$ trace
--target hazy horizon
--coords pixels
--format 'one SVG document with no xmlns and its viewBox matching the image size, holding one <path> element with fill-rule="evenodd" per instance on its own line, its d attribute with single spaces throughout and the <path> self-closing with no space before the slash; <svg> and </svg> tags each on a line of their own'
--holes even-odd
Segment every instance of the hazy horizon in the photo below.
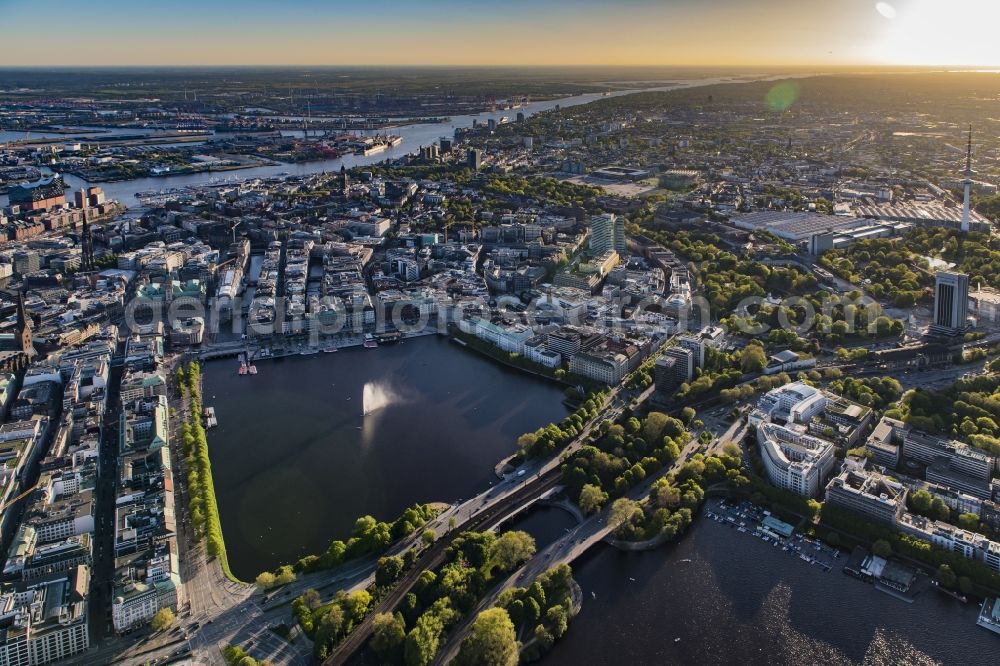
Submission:
<svg viewBox="0 0 1000 666">
<path fill-rule="evenodd" d="M 372 0 L 364 5 L 298 0 L 279 5 L 261 0 L 207 4 L 183 0 L 171 4 L 138 5 L 120 0 L 65 0 L 54 17 L 52 6 L 17 0 L 0 0 L 0 18 L 7 29 L 0 50 L 0 67 L 269 67 L 448 66 L 503 67 L 773 67 L 828 68 L 859 67 L 989 67 L 1000 63 L 1000 47 L 990 34 L 1000 19 L 1000 6 L 987 0 L 922 0 L 807 2 L 789 0 L 624 0 L 612 4 L 595 0 L 550 0 L 544 3 L 515 0 L 497 6 L 451 0 L 408 3 L 401 0 Z"/>
</svg>

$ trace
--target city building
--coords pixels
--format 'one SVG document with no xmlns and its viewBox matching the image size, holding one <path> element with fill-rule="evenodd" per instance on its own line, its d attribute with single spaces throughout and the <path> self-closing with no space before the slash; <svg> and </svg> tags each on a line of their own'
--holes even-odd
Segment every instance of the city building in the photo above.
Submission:
<svg viewBox="0 0 1000 666">
<path fill-rule="evenodd" d="M 984 452 L 960 442 L 950 440 L 920 431 L 911 429 L 905 435 L 902 452 L 904 457 L 927 465 L 925 478 L 930 482 L 940 484 L 987 500 L 992 494 L 990 486 L 991 471 L 995 468 L 995 458 Z"/>
<path fill-rule="evenodd" d="M 833 468 L 835 461 L 834 444 L 775 423 L 761 423 L 757 428 L 757 439 L 762 460 L 771 484 L 777 487 L 808 497 L 816 497 L 820 494 L 825 480 Z"/>
<path fill-rule="evenodd" d="M 867 221 L 860 218 L 841 215 L 824 215 L 811 212 L 779 211 L 762 211 L 747 214 L 734 218 L 733 223 L 737 228 L 753 231 L 767 231 L 780 238 L 794 243 L 805 240 L 816 234 L 842 231 L 866 225 Z"/>
<path fill-rule="evenodd" d="M 842 397 L 831 395 L 822 411 L 811 418 L 808 423 L 808 432 L 834 442 L 839 446 L 847 448 L 853 447 L 860 439 L 862 435 L 867 429 L 872 419 L 873 411 L 870 407 L 864 406 Z"/>
<path fill-rule="evenodd" d="M 18 206 L 23 210 L 28 211 L 45 210 L 66 203 L 65 194 L 66 185 L 61 177 L 55 176 L 32 183 L 15 185 L 9 188 L 8 196 L 11 206 Z"/>
<path fill-rule="evenodd" d="M 51 663 L 83 652 L 89 648 L 89 636 L 87 623 L 88 595 L 90 572 L 87 566 L 77 566 L 68 572 L 55 574 L 35 580 L 18 583 L 4 589 L 0 596 L 0 664 L 7 666 L 33 666 Z"/>
<path fill-rule="evenodd" d="M 471 148 L 467 151 L 466 160 L 466 165 L 475 171 L 479 171 L 482 164 L 482 150 L 475 148 Z"/>
<path fill-rule="evenodd" d="M 789 349 L 775 353 L 769 357 L 767 364 L 763 370 L 763 374 L 767 375 L 776 374 L 783 372 L 792 372 L 812 368 L 816 366 L 816 358 L 805 354 L 801 354 Z"/>
<path fill-rule="evenodd" d="M 756 407 L 749 416 L 749 422 L 753 425 L 768 421 L 776 420 L 791 423 L 808 424 L 811 419 L 825 408 L 830 399 L 821 390 L 801 382 L 795 382 L 773 389 L 765 394 L 760 398 Z"/>
<path fill-rule="evenodd" d="M 991 540 L 985 536 L 956 527 L 947 523 L 904 512 L 897 519 L 896 526 L 903 532 L 929 542 L 934 545 L 972 560 L 981 561 L 994 571 L 1000 573 L 1000 544 Z"/>
<path fill-rule="evenodd" d="M 826 485 L 826 500 L 827 504 L 855 512 L 873 520 L 892 525 L 905 509 L 905 501 L 907 493 L 905 486 L 876 472 L 862 469 L 852 469 L 850 465 L 845 465 L 843 471 Z"/>
<path fill-rule="evenodd" d="M 700 333 L 692 335 L 681 335 L 677 337 L 676 342 L 678 347 L 692 351 L 694 365 L 698 368 L 705 368 L 706 346 L 706 340 Z"/>
<path fill-rule="evenodd" d="M 591 217 L 590 224 L 591 234 L 589 240 L 589 249 L 596 254 L 605 254 L 613 250 L 623 257 L 627 252 L 627 247 L 625 229 L 625 219 L 613 213 L 608 213 Z"/>
<path fill-rule="evenodd" d="M 934 318 L 931 328 L 932 332 L 947 335 L 957 335 L 965 331 L 967 327 L 969 292 L 969 277 L 965 274 L 948 271 L 941 271 L 936 274 L 935 283 Z"/>
<path fill-rule="evenodd" d="M 890 470 L 896 468 L 900 462 L 902 446 L 906 436 L 909 431 L 909 426 L 902 421 L 883 416 L 873 429 L 865 443 L 865 448 L 875 462 L 879 465 Z"/>
<path fill-rule="evenodd" d="M 674 362 L 671 367 L 670 371 L 673 377 L 680 380 L 673 388 L 674 391 L 680 383 L 692 381 L 694 374 L 694 370 L 697 366 L 695 352 L 690 348 L 678 345 L 665 348 L 661 355 L 660 359 L 672 359 Z M 664 360 L 664 365 L 668 362 Z"/>
</svg>

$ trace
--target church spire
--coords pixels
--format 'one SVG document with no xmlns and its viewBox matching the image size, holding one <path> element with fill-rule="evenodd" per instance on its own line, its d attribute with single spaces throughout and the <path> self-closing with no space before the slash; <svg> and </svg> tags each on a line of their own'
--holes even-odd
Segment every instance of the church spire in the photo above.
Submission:
<svg viewBox="0 0 1000 666">
<path fill-rule="evenodd" d="M 88 222 L 88 215 L 86 207 L 83 208 L 83 221 L 81 237 L 81 268 L 83 272 L 93 272 L 96 268 L 93 247 L 93 241 Z"/>
<path fill-rule="evenodd" d="M 34 350 L 32 338 L 32 327 L 31 320 L 27 312 L 25 300 L 25 293 L 23 289 L 18 291 L 17 298 L 17 316 L 16 331 L 19 350 L 29 355 L 34 355 Z"/>
</svg>

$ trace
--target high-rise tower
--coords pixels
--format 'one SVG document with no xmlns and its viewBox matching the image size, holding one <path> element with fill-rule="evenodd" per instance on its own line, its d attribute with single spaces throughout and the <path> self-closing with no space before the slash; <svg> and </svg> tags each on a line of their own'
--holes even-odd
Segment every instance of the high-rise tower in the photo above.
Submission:
<svg viewBox="0 0 1000 666">
<path fill-rule="evenodd" d="M 934 319 L 930 327 L 932 333 L 948 335 L 958 335 L 967 329 L 966 323 L 968 310 L 969 275 L 950 271 L 941 271 L 936 274 L 935 284 Z"/>
<path fill-rule="evenodd" d="M 974 173 L 971 166 L 972 136 L 972 128 L 970 124 L 968 137 L 967 158 L 967 162 L 965 172 L 965 178 L 963 182 L 964 191 L 963 210 L 961 224 L 961 233 L 968 233 L 970 228 L 970 214 L 971 216 L 970 203 L 971 190 L 973 182 L 972 179 Z"/>
<path fill-rule="evenodd" d="M 83 214 L 83 223 L 81 237 L 81 270 L 84 272 L 93 272 L 96 268 L 93 247 L 93 241 L 89 226 L 87 210 L 84 207 Z"/>
</svg>

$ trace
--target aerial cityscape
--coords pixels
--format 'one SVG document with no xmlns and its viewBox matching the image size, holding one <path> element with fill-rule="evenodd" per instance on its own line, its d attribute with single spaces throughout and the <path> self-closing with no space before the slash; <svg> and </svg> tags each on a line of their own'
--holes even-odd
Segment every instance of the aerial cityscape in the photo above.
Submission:
<svg viewBox="0 0 1000 666">
<path fill-rule="evenodd" d="M 57 8 L 15 0 L 0 9 L 0 375 L 0 665 L 368 666 L 948 664 L 1000 664 L 1000 47 L 994 37 L 1000 6 L 987 1 L 647 0 L 472 3 L 453 0 L 289 3 L 66 1 Z"/>
</svg>

